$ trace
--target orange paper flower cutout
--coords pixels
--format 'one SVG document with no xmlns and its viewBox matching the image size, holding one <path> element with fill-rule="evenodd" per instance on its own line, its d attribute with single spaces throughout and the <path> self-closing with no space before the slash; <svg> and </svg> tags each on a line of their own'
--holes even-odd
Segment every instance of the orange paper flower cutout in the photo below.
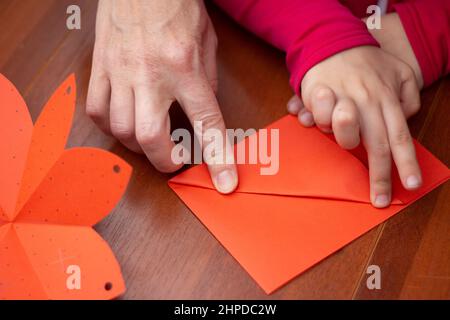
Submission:
<svg viewBox="0 0 450 320">
<path fill-rule="evenodd" d="M 120 158 L 108 152 L 93 148 L 80 148 L 64 149 L 71 124 L 75 106 L 76 88 L 74 75 L 69 76 L 50 98 L 34 126 L 23 98 L 11 82 L 0 74 L 0 299 L 111 299 L 123 293 L 125 288 L 118 263 L 108 245 L 91 227 L 98 222 L 110 212 L 123 195 L 131 174 L 131 167 Z"/>
</svg>

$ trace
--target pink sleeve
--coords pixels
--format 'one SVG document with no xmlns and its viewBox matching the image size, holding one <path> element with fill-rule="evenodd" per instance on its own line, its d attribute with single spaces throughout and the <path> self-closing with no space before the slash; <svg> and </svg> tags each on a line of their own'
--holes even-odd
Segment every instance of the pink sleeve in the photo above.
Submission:
<svg viewBox="0 0 450 320">
<path fill-rule="evenodd" d="M 214 1 L 238 22 L 265 40 L 287 53 L 286 61 L 290 74 L 290 83 L 295 92 L 299 94 L 301 82 L 306 72 L 316 64 L 337 53 L 356 46 L 369 45 L 378 46 L 376 40 L 371 36 L 363 22 L 352 14 L 347 8 L 340 4 L 338 0 L 216 0 Z"/>
<path fill-rule="evenodd" d="M 399 3 L 394 6 L 395 10 L 399 15 L 406 33 L 413 49 L 422 71 L 425 86 L 429 85 L 441 77 L 450 72 L 450 0 L 416 0 Z"/>
</svg>

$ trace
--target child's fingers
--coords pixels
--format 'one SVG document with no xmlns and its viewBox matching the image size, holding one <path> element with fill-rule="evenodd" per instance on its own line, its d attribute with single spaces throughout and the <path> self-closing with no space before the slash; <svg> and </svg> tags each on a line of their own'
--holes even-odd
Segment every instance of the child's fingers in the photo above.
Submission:
<svg viewBox="0 0 450 320">
<path fill-rule="evenodd" d="M 405 188 L 410 190 L 417 189 L 422 183 L 420 168 L 416 157 L 414 145 L 408 127 L 407 123 L 399 102 L 394 99 L 390 99 L 383 106 L 382 110 L 388 134 L 389 141 L 394 161 L 397 167 L 400 177 Z"/>
<path fill-rule="evenodd" d="M 305 108 L 301 108 L 298 114 L 299 123 L 300 122 L 303 126 L 307 127 L 311 127 L 315 125 L 314 119 L 312 113 Z"/>
<path fill-rule="evenodd" d="M 308 127 L 314 126 L 314 121 L 312 113 L 306 109 L 301 99 L 296 95 L 295 95 L 288 101 L 287 106 L 287 108 L 288 112 L 294 115 L 297 115 L 299 121 L 303 126 Z"/>
<path fill-rule="evenodd" d="M 402 107 L 404 113 L 406 118 L 410 117 L 419 111 L 421 105 L 420 96 L 420 91 L 416 81 L 415 77 L 410 77 L 402 83 L 401 89 L 400 96 Z"/>
<path fill-rule="evenodd" d="M 325 86 L 317 86 L 312 92 L 311 100 L 311 105 L 308 109 L 312 112 L 314 117 L 314 121 L 319 128 L 324 132 L 329 133 L 331 132 L 332 119 L 332 115 L 333 111 L 336 101 L 334 93 L 331 89 Z"/>
<path fill-rule="evenodd" d="M 374 206 L 380 208 L 387 207 L 391 201 L 391 153 L 389 145 L 389 142 L 380 108 L 375 106 L 372 108 L 367 108 L 367 112 L 361 115 L 362 120 L 361 127 L 361 132 L 368 155 L 371 201 Z"/>
<path fill-rule="evenodd" d="M 296 95 L 295 95 L 291 97 L 287 104 L 287 109 L 290 114 L 297 115 L 302 108 L 304 108 L 303 104 L 300 98 Z"/>
<path fill-rule="evenodd" d="M 359 145 L 360 141 L 359 130 L 359 113 L 357 108 L 354 102 L 350 99 L 343 98 L 338 101 L 333 112 L 332 119 L 332 126 L 333 132 L 337 142 L 342 148 L 347 149 L 352 149 Z"/>
<path fill-rule="evenodd" d="M 124 85 L 113 85 L 112 88 L 110 108 L 110 127 L 112 135 L 128 148 L 135 152 L 143 152 L 136 140 L 135 134 L 134 105 L 134 95 L 133 90 L 131 87 Z"/>
</svg>

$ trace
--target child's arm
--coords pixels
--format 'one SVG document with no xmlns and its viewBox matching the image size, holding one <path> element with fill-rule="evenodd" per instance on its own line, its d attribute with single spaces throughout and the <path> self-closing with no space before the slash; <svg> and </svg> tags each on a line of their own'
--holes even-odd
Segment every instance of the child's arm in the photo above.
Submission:
<svg viewBox="0 0 450 320">
<path fill-rule="evenodd" d="M 355 47 L 364 45 L 379 46 L 376 41 L 367 30 L 365 24 L 356 17 L 352 15 L 350 11 L 336 0 L 316 0 L 312 1 L 296 0 L 215 0 L 215 2 L 239 23 L 268 42 L 287 53 L 287 63 L 291 76 L 290 83 L 295 92 L 299 93 L 301 81 L 306 72 L 312 67 L 323 60 L 341 51 Z"/>
<path fill-rule="evenodd" d="M 404 2 L 394 5 L 395 10 L 399 16 L 407 36 L 421 69 L 424 83 L 425 86 L 429 85 L 446 74 L 450 73 L 450 0 L 416 0 Z"/>
</svg>

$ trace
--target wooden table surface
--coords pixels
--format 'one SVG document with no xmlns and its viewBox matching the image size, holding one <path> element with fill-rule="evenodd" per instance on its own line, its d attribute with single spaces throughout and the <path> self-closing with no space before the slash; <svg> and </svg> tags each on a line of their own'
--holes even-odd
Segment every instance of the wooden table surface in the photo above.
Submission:
<svg viewBox="0 0 450 320">
<path fill-rule="evenodd" d="M 95 15 L 97 3 L 93 0 L 0 0 L 0 71 L 12 81 L 23 95 L 35 120 L 44 104 L 53 91 L 70 73 L 75 72 L 77 77 L 78 95 L 76 114 L 68 146 L 94 146 L 110 150 L 122 157 L 134 167 L 134 172 L 127 192 L 115 210 L 95 228 L 108 241 L 121 265 L 127 288 L 124 299 L 201 298 L 226 299 L 306 299 L 317 298 L 340 299 L 419 298 L 450 299 L 450 184 L 447 183 L 323 261 L 270 296 L 266 295 L 244 270 L 207 230 L 169 188 L 167 182 L 170 176 L 157 172 L 144 157 L 130 152 L 113 139 L 102 134 L 84 113 L 86 93 L 89 79 L 94 38 Z M 288 84 L 288 77 L 283 54 L 265 44 L 236 25 L 215 7 L 209 8 L 219 39 L 219 72 L 220 88 L 218 97 L 228 128 L 261 128 L 285 114 L 285 104 L 292 94 Z M 420 142 L 447 165 L 450 161 L 450 76 L 422 92 L 422 110 L 410 120 L 411 132 Z M 67 8 L 71 3 L 81 6 L 82 30 L 68 31 L 65 25 Z M 366 267 L 373 264 L 380 266 L 382 273 L 382 290 L 371 290 L 366 289 Z M 174 126 L 187 126 L 187 120 L 176 106 L 172 111 Z"/>
</svg>

